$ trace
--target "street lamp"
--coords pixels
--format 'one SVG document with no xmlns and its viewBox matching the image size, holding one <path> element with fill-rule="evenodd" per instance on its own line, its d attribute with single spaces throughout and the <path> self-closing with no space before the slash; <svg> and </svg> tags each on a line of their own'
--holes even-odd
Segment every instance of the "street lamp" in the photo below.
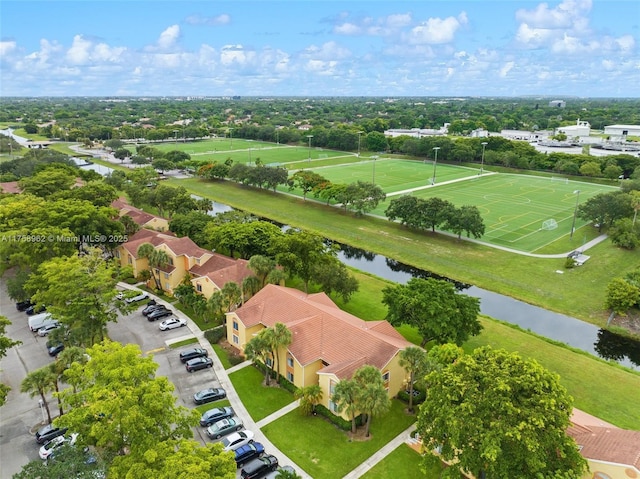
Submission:
<svg viewBox="0 0 640 479">
<path fill-rule="evenodd" d="M 176 128 L 174 131 L 173 129 L 174 135 L 174 142 L 177 143 L 177 134 L 178 130 Z"/>
<path fill-rule="evenodd" d="M 308 141 L 308 162 L 310 162 L 311 141 L 311 140 L 313 137 L 313 135 L 307 135 Z"/>
<path fill-rule="evenodd" d="M 358 155 L 356 156 L 360 157 L 361 147 L 361 135 L 365 132 L 361 131 L 359 131 L 357 132 L 358 136 Z"/>
<path fill-rule="evenodd" d="M 438 150 L 441 148 L 439 147 L 433 147 L 433 149 L 435 152 L 435 157 L 433 170 L 432 185 L 435 185 L 436 174 L 436 170 L 437 162 Z"/>
<path fill-rule="evenodd" d="M 574 212 L 572 225 L 570 235 L 570 239 L 572 239 L 575 228 L 576 219 L 579 200 L 579 198 L 580 190 L 576 190 L 572 193 L 576 194 L 576 202 Z"/>
<path fill-rule="evenodd" d="M 380 157 L 376 156 L 371 156 L 371 157 L 373 160 L 373 169 L 372 182 L 375 186 L 375 168 L 376 160 Z"/>
<path fill-rule="evenodd" d="M 39 399 L 39 406 L 41 410 L 42 416 L 42 423 L 44 424 L 46 421 L 44 405 L 44 403 L 42 399 Z"/>
<path fill-rule="evenodd" d="M 232 149 L 232 139 L 233 139 L 232 135 L 234 128 L 229 128 L 228 131 L 229 129 L 230 137 L 230 149 Z"/>
<path fill-rule="evenodd" d="M 481 164 L 480 175 L 484 174 L 483 173 L 484 158 L 485 152 L 485 148 L 488 143 L 489 142 L 483 142 L 481 143 L 482 147 L 482 155 Z"/>
</svg>

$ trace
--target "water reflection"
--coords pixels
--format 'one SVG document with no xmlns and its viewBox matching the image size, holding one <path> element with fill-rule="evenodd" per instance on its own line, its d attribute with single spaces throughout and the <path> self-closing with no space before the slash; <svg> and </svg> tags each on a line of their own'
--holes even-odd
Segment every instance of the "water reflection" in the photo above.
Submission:
<svg viewBox="0 0 640 479">
<path fill-rule="evenodd" d="M 601 329 L 598 333 L 598 340 L 594 346 L 597 352 L 601 357 L 609 360 L 620 361 L 627 357 L 635 366 L 640 366 L 640 342 L 631 339 L 611 332 L 610 331 Z"/>
</svg>

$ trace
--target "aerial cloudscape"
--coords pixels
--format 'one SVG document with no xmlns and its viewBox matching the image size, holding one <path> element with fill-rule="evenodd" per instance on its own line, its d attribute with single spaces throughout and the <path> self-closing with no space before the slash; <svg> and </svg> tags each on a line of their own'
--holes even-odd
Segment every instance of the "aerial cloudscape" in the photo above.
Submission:
<svg viewBox="0 0 640 479">
<path fill-rule="evenodd" d="M 507 0 L 429 1 L 235 0 L 231 1 L 105 0 L 54 1 L 2 0 L 0 7 L 0 96 L 496 96 L 640 97 L 640 3 L 636 0 L 567 0 L 540 2 Z"/>
</svg>

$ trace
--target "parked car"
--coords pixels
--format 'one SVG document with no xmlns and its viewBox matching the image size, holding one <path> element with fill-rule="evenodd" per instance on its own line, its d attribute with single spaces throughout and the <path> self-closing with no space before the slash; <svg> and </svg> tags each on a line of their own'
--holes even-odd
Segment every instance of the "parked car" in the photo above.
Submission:
<svg viewBox="0 0 640 479">
<path fill-rule="evenodd" d="M 221 388 L 209 388 L 200 391 L 194 394 L 194 402 L 198 405 L 223 399 L 226 397 L 226 391 Z M 198 358 L 201 359 L 209 359 L 207 358 Z"/>
<path fill-rule="evenodd" d="M 234 411 L 232 407 L 226 405 L 226 407 L 210 409 L 203 413 L 200 419 L 200 426 L 207 427 L 222 419 L 234 416 Z"/>
<path fill-rule="evenodd" d="M 253 442 L 242 446 L 234 450 L 235 455 L 235 459 L 236 463 L 239 468 L 243 467 L 249 461 L 258 457 L 264 453 L 264 447 L 261 443 L 257 442 Z"/>
<path fill-rule="evenodd" d="M 209 368 L 213 366 L 213 360 L 207 357 L 196 358 L 188 361 L 185 366 L 187 371 L 191 373 L 191 372 L 196 371 L 202 369 Z"/>
<path fill-rule="evenodd" d="M 191 348 L 180 353 L 179 357 L 182 363 L 186 363 L 189 360 L 201 357 L 208 357 L 208 351 L 203 348 L 195 347 L 197 348 Z"/>
<path fill-rule="evenodd" d="M 40 305 L 32 304 L 32 305 L 28 307 L 23 311 L 29 316 L 41 313 L 46 312 L 46 306 L 42 305 Z"/>
<path fill-rule="evenodd" d="M 56 329 L 60 326 L 59 322 L 55 321 L 55 322 L 45 324 L 43 327 L 39 328 L 37 332 L 39 336 L 43 337 L 48 335 L 52 330 Z"/>
<path fill-rule="evenodd" d="M 187 322 L 184 318 L 173 317 L 165 320 L 160 323 L 159 328 L 162 331 L 164 331 L 186 326 Z"/>
<path fill-rule="evenodd" d="M 52 424 L 47 424 L 49 425 L 44 426 L 37 431 L 35 435 L 36 442 L 39 444 L 43 444 L 59 436 L 63 435 L 67 432 L 67 428 L 61 428 L 57 427 Z"/>
<path fill-rule="evenodd" d="M 158 309 L 153 311 L 147 315 L 148 322 L 149 321 L 155 321 L 162 318 L 173 315 L 173 311 L 168 309 L 164 308 L 162 309 Z"/>
<path fill-rule="evenodd" d="M 16 309 L 21 312 L 23 312 L 30 307 L 34 305 L 33 304 L 30 300 L 27 299 L 27 300 L 16 302 Z"/>
<path fill-rule="evenodd" d="M 262 476 L 269 471 L 275 471 L 278 467 L 278 461 L 276 457 L 272 455 L 264 455 L 249 462 L 242 468 L 241 473 L 242 479 L 254 479 Z"/>
<path fill-rule="evenodd" d="M 141 301 L 148 299 L 148 294 L 146 293 L 141 293 L 137 295 L 132 297 L 130 297 L 125 299 L 125 302 L 129 303 L 133 303 Z"/>
<path fill-rule="evenodd" d="M 223 419 L 208 427 L 206 431 L 208 436 L 212 439 L 218 439 L 230 433 L 235 431 L 239 431 L 243 429 L 243 424 L 237 416 L 232 416 L 234 417 Z"/>
<path fill-rule="evenodd" d="M 56 437 L 46 443 L 40 448 L 39 452 L 39 456 L 42 460 L 46 460 L 53 451 L 61 446 L 66 443 L 70 445 L 75 444 L 78 434 L 74 432 L 70 437 L 66 437 L 62 435 Z"/>
<path fill-rule="evenodd" d="M 252 431 L 246 430 L 236 432 L 232 433 L 222 439 L 221 442 L 225 451 L 233 451 L 240 447 L 253 442 L 254 434 Z"/>
<path fill-rule="evenodd" d="M 143 308 L 142 313 L 145 316 L 158 309 L 167 309 L 166 306 L 162 305 L 163 304 L 158 304 L 155 302 L 153 303 L 149 302 L 148 305 Z"/>
<path fill-rule="evenodd" d="M 278 475 L 279 475 L 280 471 L 286 471 L 292 474 L 295 474 L 295 469 L 292 467 L 287 465 L 268 473 L 263 479 L 277 479 Z"/>
<path fill-rule="evenodd" d="M 47 349 L 49 355 L 53 357 L 55 356 L 63 350 L 64 350 L 64 344 L 60 341 L 47 341 L 46 345 Z"/>
</svg>

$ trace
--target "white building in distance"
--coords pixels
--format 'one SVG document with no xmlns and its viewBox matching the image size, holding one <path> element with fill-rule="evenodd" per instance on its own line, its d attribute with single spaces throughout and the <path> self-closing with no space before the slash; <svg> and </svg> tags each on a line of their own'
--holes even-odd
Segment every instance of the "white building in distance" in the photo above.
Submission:
<svg viewBox="0 0 640 479">
<path fill-rule="evenodd" d="M 610 135 L 611 139 L 618 138 L 625 138 L 628 136 L 640 136 L 640 125 L 611 125 L 609 126 L 605 126 L 604 131 L 604 135 Z"/>
<path fill-rule="evenodd" d="M 578 118 L 576 125 L 564 126 L 556 128 L 556 134 L 560 133 L 564 133 L 568 138 L 587 137 L 590 135 L 590 126 L 589 122 L 585 121 L 580 121 Z"/>
</svg>

